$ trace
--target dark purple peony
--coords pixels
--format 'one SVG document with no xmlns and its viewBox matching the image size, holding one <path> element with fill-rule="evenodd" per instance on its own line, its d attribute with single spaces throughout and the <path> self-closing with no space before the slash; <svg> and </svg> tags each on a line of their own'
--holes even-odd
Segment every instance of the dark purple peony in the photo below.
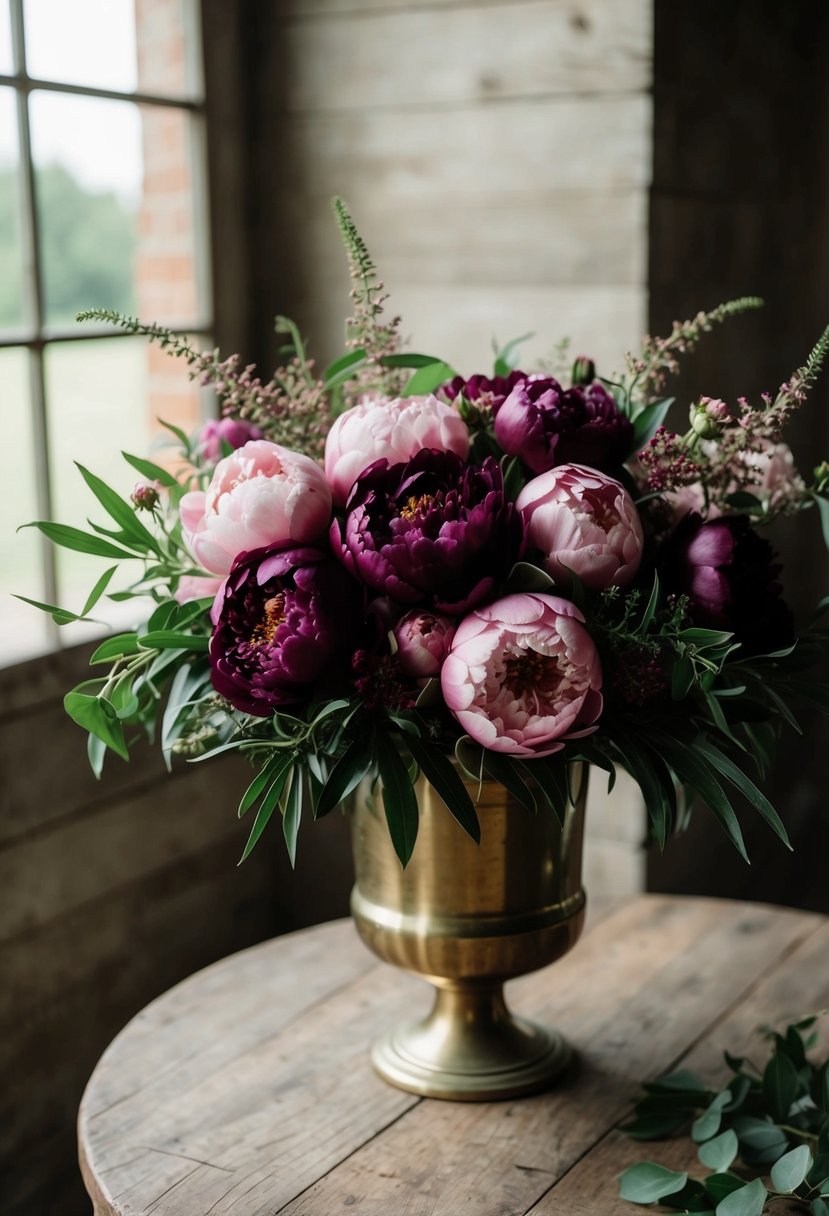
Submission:
<svg viewBox="0 0 829 1216">
<path fill-rule="evenodd" d="M 478 465 L 465 465 L 454 453 L 424 449 L 408 462 L 391 465 L 384 459 L 376 461 L 356 479 L 349 498 L 344 526 L 335 520 L 331 528 L 331 543 L 349 571 L 368 586 L 402 605 L 429 604 L 441 611 L 456 615 L 492 596 L 499 582 L 506 576 L 523 547 L 523 530 L 520 514 L 505 496 L 501 470 L 495 458 L 488 458 Z"/>
<path fill-rule="evenodd" d="M 527 378 L 527 374 L 518 370 L 513 370 L 506 376 L 496 376 L 488 377 L 481 374 L 476 374 L 466 379 L 459 375 L 442 385 L 437 394 L 452 402 L 461 396 L 472 406 L 488 408 L 496 415 L 503 402 L 516 386 Z"/>
<path fill-rule="evenodd" d="M 525 379 L 515 387 L 501 406 L 495 418 L 495 438 L 506 453 L 520 457 L 534 473 L 540 474 L 560 464 L 572 463 L 616 474 L 630 452 L 633 439 L 633 424 L 620 413 L 612 396 L 598 382 L 565 390 L 554 378 Z"/>
<path fill-rule="evenodd" d="M 753 530 L 746 515 L 725 516 L 704 522 L 697 513 L 687 514 L 662 546 L 659 565 L 660 574 L 667 592 L 688 596 L 690 615 L 695 625 L 732 631 L 747 653 L 765 653 L 784 646 L 795 640 L 792 613 L 781 597 L 781 586 L 777 579 L 779 570 L 771 544 Z"/>
<path fill-rule="evenodd" d="M 269 547 L 238 555 L 217 600 L 214 631 L 209 645 L 213 688 L 240 711 L 266 717 L 283 706 L 302 700 L 324 678 L 328 683 L 344 653 L 354 643 L 361 601 L 359 590 L 334 559 L 310 547 L 281 548 Z"/>
</svg>

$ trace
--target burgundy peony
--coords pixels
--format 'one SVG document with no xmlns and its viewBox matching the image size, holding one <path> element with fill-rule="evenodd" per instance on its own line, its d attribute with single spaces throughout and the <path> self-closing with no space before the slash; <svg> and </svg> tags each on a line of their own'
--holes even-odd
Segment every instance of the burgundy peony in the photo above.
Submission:
<svg viewBox="0 0 829 1216">
<path fill-rule="evenodd" d="M 502 473 L 497 461 L 489 457 L 479 465 L 465 465 L 454 453 L 423 450 L 408 462 L 390 465 L 386 459 L 378 460 L 357 478 L 348 501 L 345 522 L 342 526 L 335 520 L 331 527 L 331 543 L 349 571 L 368 586 L 402 605 L 429 604 L 444 613 L 459 614 L 493 595 L 499 581 L 506 576 L 523 547 L 523 532 L 520 513 L 505 497 Z"/>
<path fill-rule="evenodd" d="M 273 546 L 238 555 L 217 599 L 214 631 L 209 645 L 213 688 L 240 711 L 266 717 L 281 707 L 306 699 L 314 686 L 329 681 L 338 661 L 354 644 L 361 598 L 357 587 L 336 562 L 311 547 L 280 548 Z"/>
<path fill-rule="evenodd" d="M 527 379 L 527 374 L 519 370 L 513 370 L 506 376 L 496 376 L 488 377 L 481 374 L 475 374 L 467 379 L 459 375 L 444 384 L 438 391 L 440 395 L 453 402 L 461 395 L 467 402 L 475 406 L 489 408 L 495 415 L 504 401 L 516 386 Z"/>
<path fill-rule="evenodd" d="M 755 532 L 745 515 L 725 516 L 704 522 L 697 513 L 689 513 L 679 524 L 663 545 L 660 557 L 660 574 L 667 592 L 688 596 L 691 619 L 698 626 L 731 631 L 749 654 L 768 652 L 790 643 L 795 638 L 791 611 L 781 597 L 781 586 L 777 579 L 780 567 L 776 564 L 771 544 Z"/>
<path fill-rule="evenodd" d="M 520 457 L 534 473 L 540 474 L 559 464 L 575 463 L 610 472 L 618 469 L 629 454 L 633 439 L 633 423 L 620 413 L 612 396 L 598 383 L 564 389 L 555 378 L 529 378 L 517 385 L 500 407 L 495 420 L 495 437 L 506 453 Z"/>
</svg>

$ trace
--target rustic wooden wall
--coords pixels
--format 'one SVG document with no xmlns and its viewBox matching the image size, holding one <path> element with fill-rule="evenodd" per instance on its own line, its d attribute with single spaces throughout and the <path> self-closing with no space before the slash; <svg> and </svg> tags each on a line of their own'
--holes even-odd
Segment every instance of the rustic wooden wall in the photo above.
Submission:
<svg viewBox="0 0 829 1216">
<path fill-rule="evenodd" d="M 335 817 L 301 839 L 297 874 L 292 875 L 276 832 L 265 838 L 244 867 L 235 868 L 250 825 L 237 823 L 235 812 L 246 771 L 243 761 L 183 767 L 172 779 L 149 748 L 129 765 L 114 759 L 100 784 L 87 767 L 83 734 L 63 715 L 62 693 L 81 677 L 89 650 L 75 650 L 0 672 L 0 1077 L 0 1124 L 5 1128 L 0 1153 L 0 1210 L 6 1215 L 70 1216 L 88 1211 L 75 1160 L 74 1121 L 82 1090 L 101 1052 L 123 1024 L 153 998 L 195 970 L 231 952 L 285 930 L 346 913 L 348 882 L 339 860 L 348 850 L 344 824 Z"/>
<path fill-rule="evenodd" d="M 739 394 L 773 390 L 800 364 L 829 319 L 829 170 L 824 152 L 829 138 L 829 9 L 817 0 L 731 0 L 657 0 L 655 29 L 654 156 L 649 255 L 651 329 L 666 333 L 673 319 L 739 295 L 758 294 L 766 299 L 765 311 L 742 318 L 708 337 L 687 365 L 676 389 L 684 406 L 702 392 L 734 401 Z M 745 867 L 715 827 L 699 815 L 688 837 L 673 840 L 663 857 L 650 857 L 649 888 L 765 899 L 829 912 L 826 858 L 829 854 L 829 825 L 825 793 L 829 776 L 829 730 L 807 716 L 806 738 L 786 736 L 770 791 L 791 829 L 796 851 L 789 857 L 756 816 L 743 816 L 753 867 Z M 814 511 L 778 528 L 775 539 L 785 569 L 787 595 L 802 620 L 829 588 L 829 566 Z M 827 374 L 792 430 L 792 444 L 805 477 L 829 451 L 829 378 Z"/>
</svg>

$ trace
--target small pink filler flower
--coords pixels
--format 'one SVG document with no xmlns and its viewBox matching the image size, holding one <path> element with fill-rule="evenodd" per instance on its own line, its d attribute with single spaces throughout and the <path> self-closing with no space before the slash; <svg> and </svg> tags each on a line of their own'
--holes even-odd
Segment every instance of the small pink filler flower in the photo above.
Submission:
<svg viewBox="0 0 829 1216">
<path fill-rule="evenodd" d="M 602 711 L 601 670 L 597 650 L 583 623 L 584 619 L 572 602 L 544 594 L 528 593 L 511 595 L 472 612 L 459 625 L 441 672 L 442 693 L 449 709 L 472 738 L 491 750 L 526 758 L 546 756 L 560 750 L 566 740 L 591 734 Z"/>
<path fill-rule="evenodd" d="M 320 538 L 328 527 L 331 515 L 331 494 L 322 470 L 311 458 L 266 440 L 253 440 L 219 462 L 206 492 L 192 490 L 181 499 L 180 510 L 185 542 L 204 570 L 223 576 L 229 573 L 234 559 L 238 554 L 278 544 L 306 544 Z"/>
<path fill-rule="evenodd" d="M 369 397 L 339 416 L 333 424 L 326 439 L 324 465 L 335 503 L 343 507 L 357 476 L 377 460 L 385 457 L 391 465 L 408 461 L 424 448 L 452 452 L 465 461 L 470 447 L 468 429 L 454 407 L 432 395 L 392 399 Z"/>
<path fill-rule="evenodd" d="M 530 481 L 519 494 L 515 504 L 522 513 L 528 545 L 542 553 L 544 567 L 552 577 L 566 586 L 571 582 L 570 571 L 588 587 L 598 590 L 614 585 L 625 586 L 633 579 L 640 565 L 644 540 L 641 522 L 632 498 L 619 482 L 593 469 L 576 465 L 561 465 Z"/>
</svg>

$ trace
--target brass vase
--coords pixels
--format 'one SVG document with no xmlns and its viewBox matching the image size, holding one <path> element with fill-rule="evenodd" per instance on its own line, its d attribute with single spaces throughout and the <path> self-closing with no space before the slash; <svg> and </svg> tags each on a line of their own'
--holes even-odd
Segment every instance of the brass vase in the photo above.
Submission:
<svg viewBox="0 0 829 1216">
<path fill-rule="evenodd" d="M 361 939 L 383 960 L 418 974 L 437 988 L 433 1010 L 424 1020 L 398 1025 L 373 1045 L 372 1063 L 383 1078 L 397 1087 L 428 1097 L 472 1101 L 514 1097 L 546 1088 L 568 1063 L 571 1050 L 557 1032 L 513 1016 L 504 1002 L 504 981 L 540 968 L 560 958 L 575 944 L 583 927 L 585 896 L 580 882 L 587 769 L 579 765 L 570 774 L 580 790 L 562 825 L 550 812 L 531 813 L 496 782 L 484 782 L 477 806 L 482 835 L 479 846 L 467 836 L 423 777 L 417 786 L 420 822 L 414 853 L 405 871 L 394 853 L 379 792 L 373 802 L 361 788 L 354 805 L 352 825 L 356 880 L 350 903 Z M 479 786 L 468 784 L 474 800 Z"/>
</svg>

